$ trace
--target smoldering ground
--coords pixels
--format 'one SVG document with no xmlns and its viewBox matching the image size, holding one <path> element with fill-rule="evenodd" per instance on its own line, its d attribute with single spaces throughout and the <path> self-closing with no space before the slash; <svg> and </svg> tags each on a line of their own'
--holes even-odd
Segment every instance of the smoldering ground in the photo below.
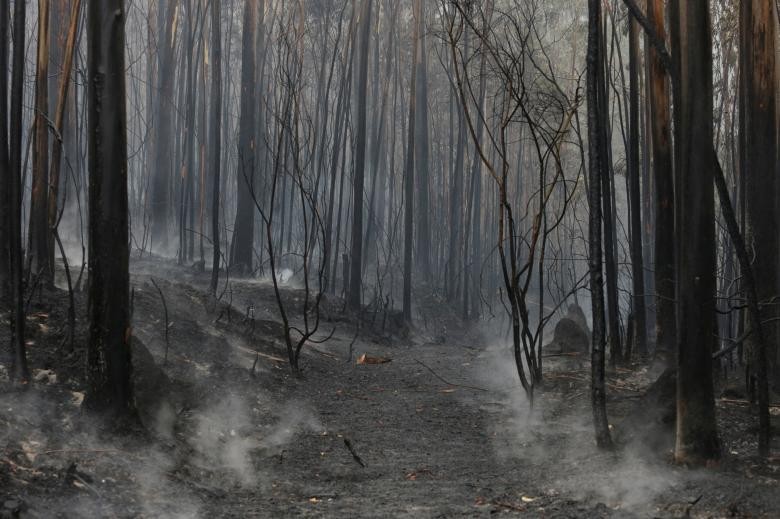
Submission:
<svg viewBox="0 0 780 519">
<path fill-rule="evenodd" d="M 224 495 L 229 488 L 240 488 L 260 492 L 269 487 L 277 455 L 293 445 L 297 435 L 304 433 L 320 434 L 322 428 L 315 413 L 302 402 L 281 403 L 269 414 L 269 402 L 261 398 L 249 403 L 244 396 L 229 393 L 222 399 L 177 413 L 176 418 L 162 412 L 150 429 L 159 432 L 159 436 L 117 434 L 82 410 L 83 394 L 76 391 L 61 391 L 51 386 L 34 387 L 23 393 L 7 392 L 0 395 L 0 438 L 11 479 L 20 474 L 35 478 L 38 484 L 46 484 L 45 493 L 27 501 L 27 512 L 33 517 L 46 517 L 49 509 L 70 517 L 121 515 L 156 517 L 200 517 L 203 500 Z"/>
<path fill-rule="evenodd" d="M 662 453 L 654 452 L 637 442 L 622 445 L 613 452 L 604 452 L 596 447 L 589 404 L 589 366 L 587 355 L 576 357 L 544 357 L 545 384 L 535 390 L 533 406 L 519 383 L 512 348 L 509 342 L 493 333 L 486 348 L 468 368 L 477 385 L 490 389 L 491 400 L 488 405 L 491 419 L 487 425 L 492 449 L 497 457 L 511 463 L 523 464 L 538 475 L 542 491 L 549 495 L 567 495 L 579 500 L 602 502 L 614 510 L 654 512 L 657 498 L 682 481 L 681 473 L 669 466 Z M 620 427 L 621 416 L 613 416 L 612 431 Z"/>
<path fill-rule="evenodd" d="M 57 376 L 36 381 L 24 400 L 3 388 L 0 410 L 0 492 L 3 498 L 24 502 L 30 516 L 88 517 L 114 515 L 133 517 L 309 516 L 428 517 L 444 514 L 457 517 L 490 516 L 496 511 L 531 517 L 646 517 L 721 516 L 750 488 L 750 496 L 737 510 L 771 518 L 776 481 L 762 474 L 749 478 L 737 469 L 694 473 L 670 466 L 665 458 L 646 454 L 638 445 L 628 445 L 605 455 L 593 447 L 586 359 L 565 365 L 545 357 L 545 384 L 530 411 L 516 374 L 512 352 L 490 325 L 466 329 L 450 317 L 446 306 L 435 300 L 417 307 L 428 319 L 402 337 L 374 336 L 366 328 L 357 335 L 348 322 L 338 321 L 333 341 L 304 348 L 301 377 L 291 375 L 273 311 L 263 314 L 254 331 L 244 317 L 246 302 L 255 301 L 258 311 L 273 297 L 270 283 L 235 283 L 231 320 L 203 292 L 209 278 L 183 266 L 147 259 L 134 261 L 134 333 L 150 353 L 134 357 L 138 372 L 147 374 L 148 402 L 166 404 L 144 408 L 145 431 L 115 432 L 80 409 L 84 364 L 60 358 L 57 311 L 30 318 L 32 364 Z M 620 372 L 609 375 L 610 417 L 615 430 L 621 429 L 628 404 L 651 381 L 627 379 Z M 148 278 L 156 279 L 169 308 L 169 349 L 166 364 L 162 299 Z M 391 359 L 383 364 L 355 364 L 361 354 Z M 292 301 L 299 292 L 285 287 L 284 296 Z M 345 353 L 351 343 L 355 354 L 348 364 Z M 732 406 L 722 413 L 746 412 Z M 734 446 L 732 450 L 748 452 L 750 447 Z"/>
</svg>

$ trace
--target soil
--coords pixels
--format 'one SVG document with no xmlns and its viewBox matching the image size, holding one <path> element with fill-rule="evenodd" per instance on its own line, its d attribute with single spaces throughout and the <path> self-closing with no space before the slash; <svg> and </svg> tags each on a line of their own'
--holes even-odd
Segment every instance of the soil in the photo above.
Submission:
<svg viewBox="0 0 780 519">
<path fill-rule="evenodd" d="M 496 323 L 464 324 L 434 295 L 419 298 L 421 321 L 409 331 L 375 312 L 356 317 L 344 314 L 342 301 L 332 297 L 323 302 L 322 323 L 316 338 L 329 340 L 304 346 L 299 376 L 291 374 L 271 282 L 232 280 L 218 304 L 207 294 L 208 274 L 155 257 L 132 261 L 135 376 L 140 425 L 112 424 L 83 410 L 86 296 L 77 293 L 78 323 L 73 354 L 64 343 L 68 293 L 58 290 L 32 296 L 27 324 L 30 362 L 35 381 L 21 392 L 8 381 L 6 357 L 0 367 L 0 517 L 488 517 L 498 513 L 528 517 L 780 517 L 780 463 L 777 434 L 773 439 L 773 459 L 755 459 L 755 416 L 744 398 L 730 392 L 716 402 L 725 457 L 719 465 L 695 470 L 671 464 L 668 441 L 656 442 L 637 432 L 654 425 L 654 439 L 672 438 L 669 423 L 636 420 L 636 408 L 652 407 L 653 398 L 642 397 L 658 375 L 641 364 L 609 373 L 609 413 L 618 446 L 611 452 L 599 452 L 594 445 L 589 402 L 589 369 L 586 358 L 575 354 L 545 357 L 545 387 L 536 394 L 532 410 L 518 382 L 507 341 L 495 333 Z M 296 309 L 304 293 L 285 284 L 284 300 Z M 7 345 L 7 317 L 4 313 L 0 340 Z M 168 340 L 166 344 L 163 297 L 168 311 Z M 293 322 L 301 322 L 300 310 L 294 310 Z M 773 419 L 777 424 L 780 408 L 773 407 Z"/>
</svg>

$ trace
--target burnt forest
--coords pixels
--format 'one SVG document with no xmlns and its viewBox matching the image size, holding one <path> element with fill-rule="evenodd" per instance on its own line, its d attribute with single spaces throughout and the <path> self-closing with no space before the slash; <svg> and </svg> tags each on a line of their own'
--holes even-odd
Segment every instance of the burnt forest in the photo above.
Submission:
<svg viewBox="0 0 780 519">
<path fill-rule="evenodd" d="M 490 518 L 780 518 L 780 0 L 0 0 L 0 518 Z"/>
</svg>

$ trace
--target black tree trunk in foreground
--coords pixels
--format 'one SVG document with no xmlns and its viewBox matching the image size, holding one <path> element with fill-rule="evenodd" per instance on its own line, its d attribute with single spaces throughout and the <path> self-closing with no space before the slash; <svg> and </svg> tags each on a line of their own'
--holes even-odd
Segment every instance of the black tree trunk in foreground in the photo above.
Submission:
<svg viewBox="0 0 780 519">
<path fill-rule="evenodd" d="M 776 191 L 777 165 L 777 144 L 775 91 L 777 87 L 775 72 L 775 15 L 771 0 L 754 0 L 744 4 L 747 14 L 744 43 L 742 70 L 745 77 L 745 96 L 743 100 L 745 112 L 745 176 L 747 217 L 746 226 L 746 242 L 752 245 L 754 277 L 762 281 L 757 287 L 758 300 L 762 302 L 761 317 L 766 344 L 776 348 L 778 340 L 777 305 L 770 302 L 778 292 L 778 267 L 777 260 L 780 247 L 778 229 L 778 212 Z M 756 335 L 748 337 L 749 351 L 757 352 Z M 756 371 L 759 360 L 751 359 L 751 370 Z M 775 357 L 770 351 L 769 364 L 774 365 Z M 780 370 L 775 370 L 776 375 L 780 377 Z"/>
<path fill-rule="evenodd" d="M 601 123 L 599 100 L 600 78 L 599 70 L 600 54 L 600 0 L 589 0 L 588 5 L 589 12 L 587 62 L 588 145 L 589 155 L 589 173 L 588 194 L 590 214 L 589 221 L 589 264 L 593 322 L 592 345 L 592 375 L 591 388 L 592 406 L 597 444 L 604 449 L 612 445 L 606 411 L 605 373 L 605 316 L 602 266 L 601 207 L 601 180 L 603 175 L 604 159 L 601 155 L 604 133 Z"/>
<path fill-rule="evenodd" d="M 89 220 L 89 270 L 90 326 L 88 350 L 88 371 L 89 383 L 86 403 L 93 409 L 109 412 L 118 416 L 130 415 L 133 411 L 131 373 L 131 334 L 129 308 L 129 257 L 125 72 L 125 17 L 124 0 L 102 0 L 89 3 L 87 30 L 88 34 L 88 92 Z"/>
<path fill-rule="evenodd" d="M 624 362 L 629 363 L 631 359 L 630 345 L 636 348 L 638 354 L 643 355 L 647 354 L 646 329 L 646 315 L 643 254 L 642 247 L 642 231 L 640 185 L 639 124 L 639 39 L 637 23 L 632 17 L 629 23 L 630 68 L 629 75 L 629 105 L 629 159 L 628 163 L 631 237 L 632 286 L 633 292 L 632 310 L 634 317 L 634 338 L 627 337 Z"/>
<path fill-rule="evenodd" d="M 708 0 L 686 0 L 671 3 L 673 25 L 677 21 L 676 35 L 679 39 L 676 70 L 680 72 L 675 94 L 679 125 L 679 141 L 675 149 L 680 167 L 678 174 L 679 197 L 677 221 L 677 298 L 678 306 L 677 319 L 678 343 L 677 410 L 675 460 L 684 463 L 702 464 L 719 458 L 720 452 L 715 413 L 712 365 L 712 353 L 714 348 L 716 268 L 715 248 L 716 244 L 713 169 L 713 116 L 712 45 Z"/>
<path fill-rule="evenodd" d="M 8 183 L 10 240 L 9 246 L 10 258 L 12 313 L 12 363 L 11 376 L 18 382 L 26 383 L 29 377 L 26 358 L 24 301 L 22 279 L 22 235 L 21 231 L 22 205 L 22 188 L 21 184 L 22 172 L 23 110 L 25 50 L 24 50 L 26 14 L 25 2 L 17 2 L 14 7 L 13 39 L 20 44 L 14 45 L 10 119 L 10 166 L 9 170 L 10 178 Z"/>
<path fill-rule="evenodd" d="M 4 102 L 0 103 L 0 308 L 11 305 L 10 289 L 11 285 L 10 256 L 10 218 L 11 202 L 9 196 L 9 190 L 11 177 L 9 153 L 8 132 L 8 74 L 3 74 L 0 78 L 0 99 Z M 10 43 L 8 30 L 9 26 L 9 0 L 0 0 L 0 70 L 8 71 L 8 52 Z"/>
</svg>

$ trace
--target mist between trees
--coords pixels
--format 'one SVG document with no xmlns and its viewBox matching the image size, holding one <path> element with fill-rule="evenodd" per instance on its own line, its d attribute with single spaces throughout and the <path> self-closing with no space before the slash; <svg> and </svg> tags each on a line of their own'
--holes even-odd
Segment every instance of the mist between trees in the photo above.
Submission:
<svg viewBox="0 0 780 519">
<path fill-rule="evenodd" d="M 593 434 L 599 448 L 614 447 L 607 407 L 609 372 L 648 369 L 673 388 L 675 461 L 703 466 L 721 458 L 722 444 L 716 419 L 716 392 L 730 377 L 742 380 L 761 457 L 771 455 L 770 391 L 780 386 L 779 270 L 777 12 L 772 1 L 536 0 L 138 0 L 5 2 L 0 5 L 0 151 L 0 244 L 0 294 L 10 322 L 9 373 L 19 384 L 30 384 L 24 324 L 31 300 L 57 288 L 69 290 L 63 352 L 86 347 L 87 407 L 122 417 L 134 417 L 131 349 L 133 300 L 132 262 L 144 260 L 174 263 L 206 276 L 215 315 L 230 317 L 234 283 L 265 279 L 272 288 L 288 363 L 298 376 L 307 347 L 327 342 L 335 332 L 332 307 L 357 329 L 428 330 L 432 306 L 443 307 L 472 328 L 488 325 L 507 344 L 519 391 L 532 408 L 548 383 L 548 345 L 560 343 L 564 326 L 585 337 Z M 88 322 L 87 344 L 78 344 L 77 322 Z M 88 293 L 88 312 L 82 316 L 74 294 Z M 168 360 L 168 310 L 165 306 L 166 364 Z M 243 319 L 255 322 L 254 306 Z"/>
</svg>

